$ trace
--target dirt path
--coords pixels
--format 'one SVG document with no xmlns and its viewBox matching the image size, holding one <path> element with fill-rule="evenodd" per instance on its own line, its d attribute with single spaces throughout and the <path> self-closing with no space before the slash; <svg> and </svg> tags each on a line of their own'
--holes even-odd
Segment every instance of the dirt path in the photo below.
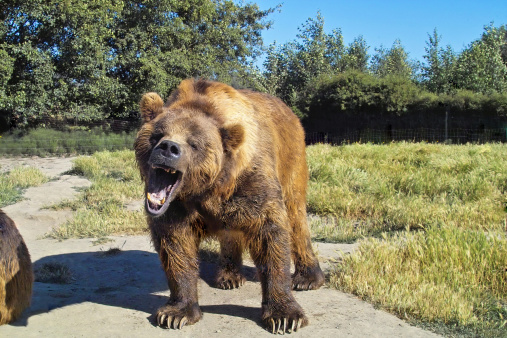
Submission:
<svg viewBox="0 0 507 338">
<path fill-rule="evenodd" d="M 43 206 L 74 197 L 77 188 L 88 186 L 90 182 L 80 177 L 61 174 L 71 168 L 71 159 L 66 158 L 38 159 L 0 159 L 0 172 L 18 165 L 31 165 L 39 168 L 55 179 L 39 187 L 27 189 L 24 200 L 3 209 L 16 223 L 28 246 L 35 268 L 47 262 L 58 262 L 67 264 L 73 273 L 73 283 L 63 285 L 35 282 L 32 305 L 17 322 L 0 327 L 0 337 L 87 337 L 91 336 L 110 337 L 252 337 L 271 337 L 272 335 L 263 329 L 259 320 L 261 291 L 252 264 L 247 262 L 246 271 L 249 278 L 245 286 L 235 290 L 219 290 L 210 286 L 216 265 L 206 262 L 201 262 L 201 279 L 199 285 L 200 304 L 204 314 L 203 319 L 196 324 L 177 331 L 162 329 L 153 325 L 152 313 L 165 302 L 168 292 L 164 274 L 147 236 L 125 236 L 111 237 L 112 242 L 103 245 L 95 246 L 92 239 L 75 239 L 60 241 L 40 238 L 44 233 L 64 222 L 71 214 L 67 211 L 40 210 Z M 316 291 L 294 293 L 310 319 L 309 326 L 291 335 L 298 337 L 433 337 L 437 335 L 409 325 L 392 315 L 378 310 L 352 296 L 326 287 Z M 329 262 L 352 250 L 355 245 L 315 243 L 323 267 L 329 270 Z M 121 252 L 115 256 L 105 254 L 109 248 L 121 248 Z"/>
</svg>

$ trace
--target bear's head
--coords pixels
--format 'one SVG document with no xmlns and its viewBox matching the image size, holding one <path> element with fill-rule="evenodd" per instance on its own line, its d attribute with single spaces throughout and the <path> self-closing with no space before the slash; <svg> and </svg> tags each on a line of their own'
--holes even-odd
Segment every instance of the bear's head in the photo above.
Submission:
<svg viewBox="0 0 507 338">
<path fill-rule="evenodd" d="M 177 198 L 187 200 L 196 199 L 210 189 L 225 188 L 232 185 L 230 181 L 234 171 L 233 160 L 244 140 L 244 128 L 240 123 L 228 124 L 217 110 L 216 105 L 209 101 L 204 93 L 195 90 L 198 86 L 192 81 L 192 91 L 186 90 L 182 86 L 173 93 L 165 105 L 157 93 L 147 93 L 141 98 L 140 107 L 143 123 L 135 142 L 136 159 L 145 183 L 146 196 L 145 207 L 149 215 L 157 217 L 165 213 L 171 202 Z"/>
</svg>

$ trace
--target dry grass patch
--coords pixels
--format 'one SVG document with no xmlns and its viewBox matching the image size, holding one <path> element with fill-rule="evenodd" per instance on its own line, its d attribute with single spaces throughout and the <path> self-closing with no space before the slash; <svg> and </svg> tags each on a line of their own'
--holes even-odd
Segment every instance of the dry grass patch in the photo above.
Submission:
<svg viewBox="0 0 507 338">
<path fill-rule="evenodd" d="M 366 239 L 362 241 L 358 250 L 354 254 L 344 257 L 343 261 L 331 275 L 331 284 L 337 288 L 360 296 L 405 319 L 421 321 L 427 323 L 441 323 L 471 335 L 493 336 L 507 328 L 507 239 L 503 233 L 486 233 L 481 231 L 434 227 L 422 232 L 404 232 L 396 234 L 391 237 L 385 235 L 380 239 Z"/>
<path fill-rule="evenodd" d="M 92 181 L 92 185 L 83 191 L 78 199 L 61 203 L 54 208 L 70 208 L 75 211 L 73 218 L 46 236 L 57 239 L 74 238 L 98 238 L 118 234 L 138 234 L 147 232 L 146 220 L 142 211 L 129 210 L 126 205 L 143 198 L 143 186 L 135 162 L 134 152 L 128 150 L 112 152 L 108 151 L 98 152 L 91 156 L 77 158 L 74 162 L 72 172 L 83 175 Z"/>
<path fill-rule="evenodd" d="M 451 336 L 504 336 L 507 329 L 507 240 L 505 236 L 507 203 L 507 144 L 467 145 L 457 146 L 402 142 L 385 145 L 358 144 L 335 147 L 327 145 L 315 145 L 307 148 L 310 176 L 308 200 L 310 210 L 321 216 L 316 222 L 310 222 L 315 238 L 339 238 L 346 240 L 379 234 L 379 231 L 398 231 L 385 234 L 378 239 L 363 238 L 359 250 L 343 260 L 332 275 L 331 284 L 338 288 L 355 294 L 403 318 L 429 324 L 430 328 Z"/>
<path fill-rule="evenodd" d="M 402 143 L 383 145 L 359 144 L 342 146 L 316 145 L 307 148 L 310 176 L 308 202 L 310 210 L 317 214 L 334 216 L 338 219 L 363 222 L 372 226 L 375 231 L 381 228 L 385 230 L 402 229 L 419 229 L 437 225 L 443 225 L 473 229 L 502 229 L 507 205 L 507 145 L 497 144 L 449 146 L 420 143 Z"/>
<path fill-rule="evenodd" d="M 46 283 L 61 284 L 67 284 L 72 283 L 73 279 L 72 273 L 68 266 L 64 264 L 56 262 L 49 262 L 51 263 L 46 263 L 41 266 L 34 271 L 35 279 L 36 282 Z"/>
<path fill-rule="evenodd" d="M 0 174 L 0 207 L 1 207 L 15 203 L 21 199 L 24 191 L 27 187 L 38 186 L 46 182 L 50 179 L 38 169 L 33 167 L 28 167 L 18 166 L 9 172 Z"/>
</svg>

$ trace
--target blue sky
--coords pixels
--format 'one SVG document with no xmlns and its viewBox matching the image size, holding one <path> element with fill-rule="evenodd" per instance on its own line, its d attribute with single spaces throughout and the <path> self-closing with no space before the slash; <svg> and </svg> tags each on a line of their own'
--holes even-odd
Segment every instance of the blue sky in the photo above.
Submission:
<svg viewBox="0 0 507 338">
<path fill-rule="evenodd" d="M 298 32 L 297 28 L 303 24 L 309 17 L 315 18 L 319 9 L 324 18 L 326 34 L 337 28 L 341 28 L 345 44 L 352 42 L 355 37 L 362 35 L 370 47 L 369 51 L 370 55 L 375 53 L 374 48 L 382 46 L 389 48 L 396 39 L 400 39 L 410 58 L 423 62 L 424 49 L 428 40 L 428 33 L 432 33 L 435 27 L 442 38 L 442 46 L 451 45 L 455 52 L 460 52 L 470 43 L 480 37 L 483 31 L 483 27 L 493 21 L 496 27 L 507 23 L 507 0 L 479 0 L 475 1 L 467 0 L 456 1 L 440 0 L 407 0 L 403 1 L 395 0 L 296 0 L 253 0 L 248 2 L 256 2 L 261 9 L 267 9 L 283 2 L 281 13 L 275 12 L 269 17 L 274 23 L 271 29 L 263 33 L 263 39 L 266 46 L 275 41 L 279 44 L 294 40 Z"/>
</svg>

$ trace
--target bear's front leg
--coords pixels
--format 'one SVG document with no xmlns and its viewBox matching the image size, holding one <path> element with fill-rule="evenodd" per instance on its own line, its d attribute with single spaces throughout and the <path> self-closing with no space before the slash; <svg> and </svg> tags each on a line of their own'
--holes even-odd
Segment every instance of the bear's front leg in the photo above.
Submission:
<svg viewBox="0 0 507 338">
<path fill-rule="evenodd" d="M 200 320 L 202 313 L 199 307 L 198 302 L 197 284 L 198 278 L 198 254 L 199 238 L 188 228 L 174 230 L 171 234 L 166 234 L 160 238 L 160 245 L 157 249 L 161 262 L 166 274 L 170 291 L 170 298 L 166 305 L 158 309 L 156 314 L 158 326 L 176 329 L 180 329 L 185 325 L 193 324 Z"/>
<path fill-rule="evenodd" d="M 297 331 L 299 328 L 308 325 L 308 320 L 302 308 L 297 302 L 291 292 L 290 257 L 290 239 L 287 230 L 275 224 L 264 224 L 259 233 L 250 243 L 250 249 L 251 255 L 258 269 L 262 290 L 262 319 L 264 323 L 273 334 Z"/>
</svg>

